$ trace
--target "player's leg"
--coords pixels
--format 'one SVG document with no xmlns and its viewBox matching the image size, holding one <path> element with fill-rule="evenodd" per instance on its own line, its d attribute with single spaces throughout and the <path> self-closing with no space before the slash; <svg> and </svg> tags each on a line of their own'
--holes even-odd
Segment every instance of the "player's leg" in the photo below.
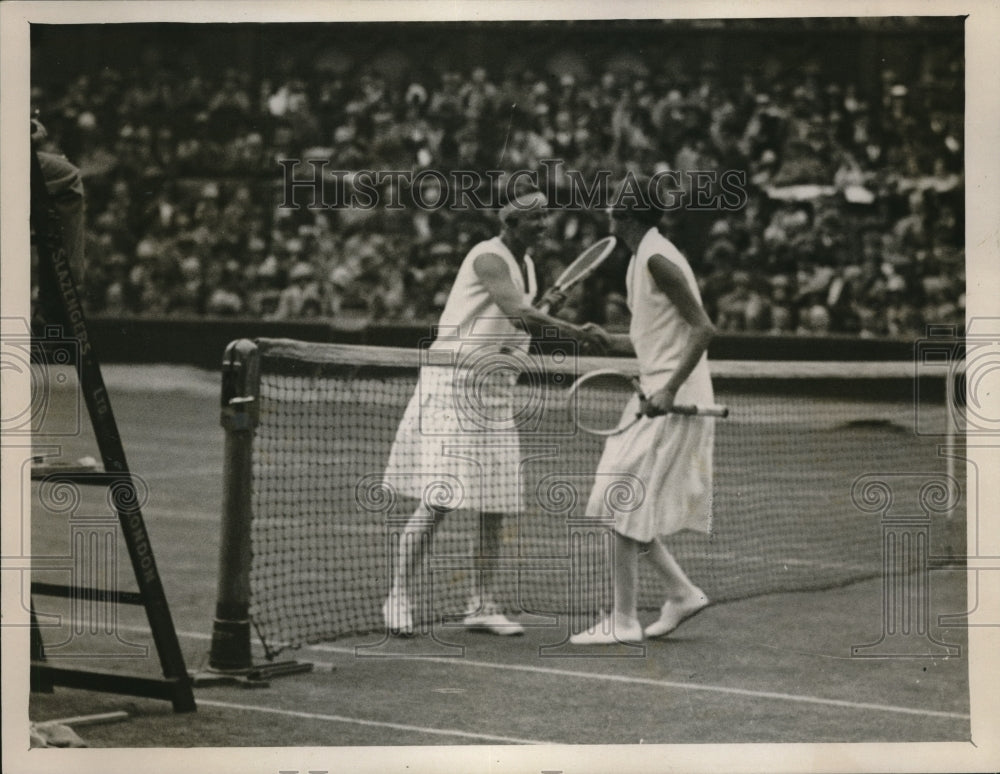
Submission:
<svg viewBox="0 0 1000 774">
<path fill-rule="evenodd" d="M 480 518 L 479 538 L 476 544 L 474 559 L 477 586 L 469 603 L 464 622 L 467 627 L 487 631 L 501 635 L 518 635 L 524 632 L 523 626 L 508 618 L 503 612 L 497 601 L 499 597 L 496 576 L 495 559 L 500 556 L 503 539 L 503 515 L 496 513 L 483 513 Z"/>
<path fill-rule="evenodd" d="M 640 544 L 636 541 L 615 532 L 615 559 L 614 566 L 615 572 L 614 601 L 615 623 L 629 624 L 638 620 L 637 608 L 638 602 L 638 557 Z"/>
<path fill-rule="evenodd" d="M 643 632 L 638 620 L 637 608 L 638 602 L 638 559 L 640 543 L 616 532 L 614 544 L 614 609 L 593 627 L 572 636 L 570 642 L 575 645 L 608 644 L 619 642 L 637 642 L 642 640 Z"/>
<path fill-rule="evenodd" d="M 664 636 L 678 627 L 681 623 L 702 610 L 709 604 L 708 596 L 692 582 L 669 551 L 660 540 L 654 539 L 648 546 L 646 555 L 666 582 L 666 599 L 661 609 L 661 617 L 645 628 L 645 636 L 650 637 Z"/>
<path fill-rule="evenodd" d="M 483 513 L 480 519 L 479 541 L 475 553 L 474 562 L 478 579 L 478 593 L 485 601 L 495 602 L 497 589 L 495 564 L 490 560 L 501 556 L 503 519 L 502 515 L 493 513 Z"/>
<path fill-rule="evenodd" d="M 644 554 L 651 562 L 666 582 L 667 598 L 680 602 L 702 593 L 700 589 L 693 583 L 667 548 L 659 539 L 655 539 L 644 546 Z"/>
<path fill-rule="evenodd" d="M 413 630 L 412 609 L 410 601 L 412 592 L 416 591 L 414 581 L 429 552 L 435 529 L 445 514 L 445 510 L 430 508 L 421 502 L 412 514 L 400 535 L 395 577 L 390 593 L 383 607 L 383 613 L 386 625 L 391 633 L 410 634 Z"/>
</svg>

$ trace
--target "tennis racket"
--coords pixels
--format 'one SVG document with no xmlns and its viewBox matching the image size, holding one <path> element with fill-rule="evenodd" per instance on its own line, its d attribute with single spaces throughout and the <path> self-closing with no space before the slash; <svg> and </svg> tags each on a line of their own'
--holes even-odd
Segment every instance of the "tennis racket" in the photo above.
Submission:
<svg viewBox="0 0 1000 774">
<path fill-rule="evenodd" d="M 536 307 L 541 311 L 547 313 L 556 305 L 557 300 L 561 302 L 560 297 L 564 297 L 567 291 L 587 278 L 609 257 L 616 244 L 616 237 L 608 236 L 595 243 L 582 252 L 558 277 L 553 285 L 539 301 Z"/>
<path fill-rule="evenodd" d="M 567 405 L 573 420 L 580 429 L 590 434 L 608 437 L 617 435 L 626 431 L 647 415 L 644 410 L 646 397 L 641 391 L 638 378 L 613 369 L 599 369 L 588 373 L 578 378 L 569 389 L 567 395 Z M 720 418 L 728 417 L 728 407 L 716 406 L 674 405 L 670 413 L 693 416 L 710 416 Z M 632 416 L 622 415 L 620 407 L 626 404 L 635 395 L 639 395 L 641 409 Z"/>
</svg>

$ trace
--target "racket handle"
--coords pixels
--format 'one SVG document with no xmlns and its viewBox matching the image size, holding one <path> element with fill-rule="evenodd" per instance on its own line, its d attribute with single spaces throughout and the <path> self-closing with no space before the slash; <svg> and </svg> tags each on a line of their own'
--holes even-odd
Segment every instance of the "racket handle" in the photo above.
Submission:
<svg viewBox="0 0 1000 774">
<path fill-rule="evenodd" d="M 710 406 L 704 407 L 693 405 L 675 405 L 671 408 L 670 413 L 687 416 L 708 416 L 720 418 L 727 418 L 729 415 L 729 409 L 725 406 Z M 663 414 L 659 412 L 650 414 L 640 410 L 639 416 L 662 416 Z"/>
<path fill-rule="evenodd" d="M 672 413 L 695 416 L 708 416 L 722 418 L 728 417 L 729 413 L 728 407 L 722 406 L 708 406 L 704 407 L 693 405 L 674 405 L 671 410 Z"/>
<path fill-rule="evenodd" d="M 561 306 L 566 300 L 567 296 L 557 287 L 551 288 L 534 304 L 535 308 L 544 313 L 549 314 L 553 309 Z"/>
</svg>

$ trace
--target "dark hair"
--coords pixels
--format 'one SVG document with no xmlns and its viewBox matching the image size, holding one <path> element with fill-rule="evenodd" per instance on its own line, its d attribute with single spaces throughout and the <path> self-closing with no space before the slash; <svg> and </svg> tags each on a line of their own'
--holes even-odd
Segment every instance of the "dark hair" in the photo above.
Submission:
<svg viewBox="0 0 1000 774">
<path fill-rule="evenodd" d="M 658 199 L 653 192 L 655 187 L 650 176 L 628 173 L 623 181 L 617 186 L 610 205 L 613 219 L 621 221 L 629 220 L 648 227 L 658 226 L 662 219 L 664 210 Z"/>
<path fill-rule="evenodd" d="M 536 185 L 527 181 L 519 183 L 513 191 L 508 191 L 508 195 L 505 199 L 504 204 L 513 202 L 514 200 L 529 196 L 538 193 L 543 193 L 541 189 Z"/>
<path fill-rule="evenodd" d="M 520 212 L 515 206 L 512 210 L 509 206 L 516 200 L 536 194 L 544 195 L 540 188 L 530 183 L 524 183 L 511 193 L 503 207 L 501 207 L 499 215 L 502 222 L 506 225 L 515 225 L 520 219 Z"/>
</svg>

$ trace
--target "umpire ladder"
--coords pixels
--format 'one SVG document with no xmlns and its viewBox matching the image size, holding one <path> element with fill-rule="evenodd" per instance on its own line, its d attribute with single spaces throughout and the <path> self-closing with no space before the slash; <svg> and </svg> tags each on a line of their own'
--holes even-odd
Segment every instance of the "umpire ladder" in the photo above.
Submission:
<svg viewBox="0 0 1000 774">
<path fill-rule="evenodd" d="M 46 323 L 57 326 L 62 338 L 75 340 L 75 368 L 103 464 L 103 472 L 73 467 L 36 466 L 31 477 L 47 483 L 107 487 L 108 498 L 120 526 L 138 586 L 138 593 L 86 587 L 76 583 L 65 585 L 32 582 L 30 683 L 33 691 L 51 692 L 55 685 L 169 700 L 176 712 L 196 711 L 191 679 L 188 675 L 140 507 L 140 497 L 126 461 L 124 450 L 83 313 L 80 296 L 71 274 L 58 217 L 52 206 L 38 158 L 33 150 L 31 154 L 31 223 L 37 247 L 40 304 L 44 304 Z M 163 678 L 55 666 L 47 660 L 33 600 L 34 595 L 93 600 L 101 603 L 138 605 L 144 607 L 161 666 Z M 46 361 L 45 340 L 32 344 L 32 359 L 44 365 Z M 113 530 L 106 537 L 114 540 Z"/>
</svg>

